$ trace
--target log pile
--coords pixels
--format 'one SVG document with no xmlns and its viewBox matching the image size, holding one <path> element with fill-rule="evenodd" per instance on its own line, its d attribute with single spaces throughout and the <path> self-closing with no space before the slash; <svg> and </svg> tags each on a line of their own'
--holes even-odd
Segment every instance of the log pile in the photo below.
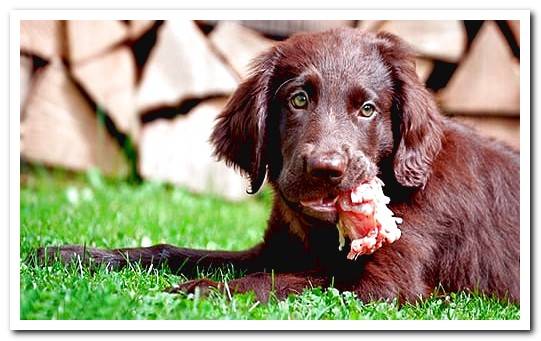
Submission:
<svg viewBox="0 0 541 341">
<path fill-rule="evenodd" d="M 513 45 L 519 46 L 520 23 L 516 21 L 487 21 L 483 22 L 469 21 L 419 21 L 371 21 L 358 23 L 358 27 L 374 31 L 387 31 L 395 34 L 407 41 L 418 55 L 417 68 L 420 79 L 426 82 L 427 87 L 433 90 L 440 105 L 445 114 L 452 116 L 476 129 L 483 134 L 500 140 L 518 149 L 520 144 L 519 137 L 520 115 L 519 60 L 518 51 L 513 51 Z M 508 28 L 514 41 L 508 41 L 502 32 Z"/>
<path fill-rule="evenodd" d="M 78 170 L 98 168 L 107 174 L 126 175 L 129 169 L 123 144 L 127 138 L 134 142 L 137 152 L 137 169 L 142 178 L 176 183 L 198 192 L 212 192 L 234 200 L 245 198 L 244 182 L 236 172 L 213 159 L 208 139 L 214 119 L 222 108 L 227 98 L 247 75 L 249 62 L 276 41 L 299 31 L 312 31 L 341 26 L 355 27 L 375 31 L 385 30 L 400 36 L 410 44 L 417 54 L 417 69 L 420 79 L 432 89 L 445 113 L 454 116 L 485 134 L 502 140 L 515 147 L 519 148 L 519 22 L 487 21 L 478 23 L 455 21 L 253 21 L 222 22 L 214 21 L 174 21 L 164 22 L 149 20 L 117 21 L 46 21 L 22 20 L 20 29 L 21 157 L 26 161 Z"/>
</svg>

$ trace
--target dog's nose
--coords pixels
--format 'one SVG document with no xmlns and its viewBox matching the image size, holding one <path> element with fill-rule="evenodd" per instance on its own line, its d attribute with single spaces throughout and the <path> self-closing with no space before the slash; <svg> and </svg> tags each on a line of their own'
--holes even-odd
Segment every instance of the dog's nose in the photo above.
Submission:
<svg viewBox="0 0 541 341">
<path fill-rule="evenodd" d="M 307 173 L 313 177 L 322 179 L 335 181 L 340 180 L 343 176 L 345 172 L 347 164 L 346 156 L 336 152 L 329 152 L 327 153 L 318 154 L 307 157 L 306 162 L 306 169 Z"/>
</svg>

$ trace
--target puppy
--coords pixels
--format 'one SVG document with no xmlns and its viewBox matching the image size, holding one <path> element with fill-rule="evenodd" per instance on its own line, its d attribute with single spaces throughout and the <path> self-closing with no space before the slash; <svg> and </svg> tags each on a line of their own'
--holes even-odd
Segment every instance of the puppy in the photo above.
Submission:
<svg viewBox="0 0 541 341">
<path fill-rule="evenodd" d="M 228 283 L 228 289 L 237 292 L 254 291 L 260 300 L 267 300 L 271 289 L 280 299 L 309 287 L 334 285 L 337 289 L 355 292 L 360 300 L 391 299 L 413 301 L 431 294 L 437 286 L 447 291 L 473 290 L 519 301 L 519 153 L 503 145 L 480 136 L 471 130 L 441 115 L 432 96 L 418 79 L 411 49 L 397 37 L 386 33 L 371 33 L 342 28 L 324 32 L 299 34 L 276 45 L 255 60 L 252 74 L 239 86 L 218 118 L 211 137 L 216 156 L 249 177 L 251 194 L 257 192 L 266 177 L 276 196 L 263 242 L 248 250 L 239 252 L 194 250 L 166 245 L 108 250 L 67 246 L 40 250 L 40 257 L 59 258 L 66 263 L 76 257 L 116 267 L 126 266 L 127 260 L 138 261 L 145 266 L 166 264 L 174 271 L 192 276 L 198 268 L 213 268 L 231 264 L 247 274 Z M 331 203 L 341 194 L 376 176 L 383 180 L 385 193 L 391 200 L 389 207 L 402 220 L 402 238 L 368 255 L 363 255 L 354 260 L 346 259 L 347 250 L 338 249 L 337 210 Z M 172 290 L 190 292 L 196 289 L 223 288 L 223 284 L 204 279 L 196 279 L 179 285 Z"/>
</svg>

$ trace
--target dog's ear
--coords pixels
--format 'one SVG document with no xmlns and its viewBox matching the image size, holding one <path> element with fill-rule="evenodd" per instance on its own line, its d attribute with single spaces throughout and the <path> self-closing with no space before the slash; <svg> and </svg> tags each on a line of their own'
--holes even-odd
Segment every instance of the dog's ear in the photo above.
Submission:
<svg viewBox="0 0 541 341">
<path fill-rule="evenodd" d="M 394 97 L 392 111 L 395 138 L 396 142 L 393 165 L 395 177 L 400 184 L 407 187 L 424 187 L 431 170 L 432 162 L 441 149 L 442 139 L 442 118 L 432 95 L 425 87 L 416 75 L 414 55 L 410 47 L 397 37 L 391 34 L 382 32 L 377 34 L 378 42 L 378 49 L 383 59 L 387 63 L 392 75 Z"/>
<path fill-rule="evenodd" d="M 276 48 L 272 48 L 257 58 L 252 65 L 252 71 L 248 78 L 243 82 L 239 86 L 229 99 L 224 109 L 218 117 L 210 139 L 214 147 L 214 154 L 220 160 L 224 160 L 227 164 L 240 170 L 243 175 L 248 176 L 250 183 L 250 188 L 246 191 L 250 194 L 256 193 L 262 185 L 266 175 L 268 159 L 267 150 L 267 129 L 266 124 L 269 107 L 270 82 L 274 71 L 276 55 Z"/>
</svg>

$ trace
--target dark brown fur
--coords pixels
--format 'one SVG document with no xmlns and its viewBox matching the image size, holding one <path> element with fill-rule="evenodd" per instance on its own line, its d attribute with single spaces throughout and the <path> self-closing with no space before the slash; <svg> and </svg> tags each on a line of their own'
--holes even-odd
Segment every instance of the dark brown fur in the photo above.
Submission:
<svg viewBox="0 0 541 341">
<path fill-rule="evenodd" d="M 257 59 L 252 74 L 237 90 L 218 119 L 211 139 L 218 157 L 241 170 L 250 180 L 252 193 L 260 189 L 266 175 L 276 195 L 264 240 L 252 249 L 241 252 L 193 250 L 164 245 L 143 248 L 104 250 L 69 246 L 47 249 L 50 256 L 60 253 L 65 262 L 77 255 L 115 266 L 124 266 L 127 259 L 140 261 L 144 265 L 167 263 L 173 270 L 192 275 L 197 268 L 219 267 L 230 264 L 247 272 L 247 276 L 228 282 L 228 289 L 238 292 L 253 290 L 260 299 L 266 300 L 272 288 L 280 298 L 308 287 L 333 285 L 339 289 L 353 291 L 363 300 L 399 298 L 412 301 L 430 294 L 438 286 L 447 291 L 476 290 L 517 301 L 519 297 L 519 154 L 504 146 L 485 138 L 441 115 L 432 96 L 418 80 L 411 52 L 398 38 L 389 34 L 372 34 L 350 29 L 341 29 L 315 34 L 300 34 L 280 43 Z M 391 198 L 390 207 L 397 217 L 403 217 L 402 236 L 398 241 L 356 261 L 346 259 L 347 250 L 338 251 L 337 214 L 314 212 L 299 204 L 300 200 L 337 194 L 355 187 L 358 183 L 376 175 L 385 182 L 384 192 Z M 347 159 L 347 168 L 335 178 L 307 174 L 306 164 L 330 154 Z M 224 285 L 206 280 L 194 280 L 177 286 L 173 291 L 192 291 L 196 288 L 216 287 L 225 289 Z M 300 89 L 307 91 L 311 103 L 304 109 L 291 108 L 290 97 Z M 357 113 L 365 100 L 373 100 L 378 112 L 370 118 L 361 118 Z"/>
</svg>

